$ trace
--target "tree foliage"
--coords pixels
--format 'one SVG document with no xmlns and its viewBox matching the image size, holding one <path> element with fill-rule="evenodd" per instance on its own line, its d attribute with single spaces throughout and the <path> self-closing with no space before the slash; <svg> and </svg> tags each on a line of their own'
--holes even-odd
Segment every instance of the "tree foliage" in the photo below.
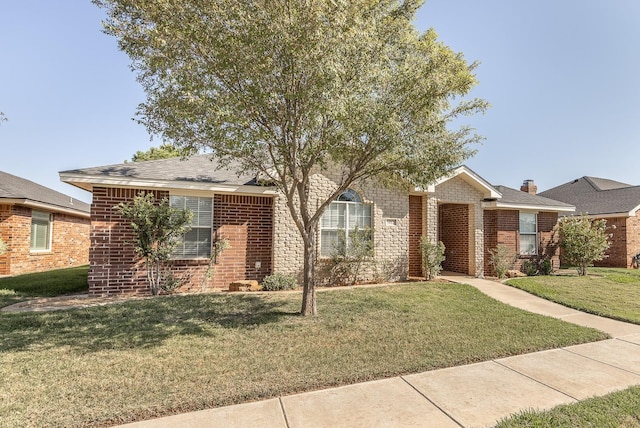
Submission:
<svg viewBox="0 0 640 428">
<path fill-rule="evenodd" d="M 425 187 L 473 154 L 470 144 L 480 139 L 468 128 L 450 129 L 448 125 L 454 118 L 483 111 L 487 105 L 483 100 L 464 98 L 476 83 L 472 64 L 437 40 L 435 31 L 417 32 L 412 23 L 423 0 L 92 0 L 108 12 L 104 30 L 118 39 L 119 46 L 129 57 L 148 98 L 139 108 L 138 117 L 150 132 L 181 147 L 207 149 L 224 164 L 231 160 L 239 161 L 244 172 L 259 173 L 279 187 L 304 244 L 303 314 L 316 314 L 314 270 L 317 224 L 327 205 L 355 181 L 373 178 L 381 182 Z M 322 200 L 309 199 L 312 174 L 331 163 L 342 167 L 341 178 Z"/>
<path fill-rule="evenodd" d="M 167 198 L 157 201 L 153 193 L 146 193 L 142 192 L 136 196 L 131 204 L 120 203 L 115 208 L 117 212 L 129 220 L 135 235 L 134 245 L 136 254 L 144 260 L 152 295 L 157 295 L 162 287 L 162 282 L 165 276 L 162 268 L 169 259 L 179 240 L 190 228 L 193 213 L 189 211 L 171 207 Z"/>
<path fill-rule="evenodd" d="M 138 162 L 152 160 L 166 159 L 180 157 L 187 157 L 198 152 L 195 151 L 176 147 L 171 144 L 162 144 L 157 147 L 152 147 L 146 151 L 138 151 L 132 156 L 131 161 L 134 162 Z"/>
<path fill-rule="evenodd" d="M 594 261 L 602 260 L 607 257 L 606 252 L 610 246 L 610 239 L 612 234 L 607 233 L 607 224 L 605 219 L 598 219 L 594 220 L 584 216 L 566 217 L 559 222 L 560 236 L 560 245 L 563 250 L 563 254 L 567 263 L 576 267 L 579 276 L 585 276 L 587 273 L 587 268 L 592 265 Z"/>
</svg>

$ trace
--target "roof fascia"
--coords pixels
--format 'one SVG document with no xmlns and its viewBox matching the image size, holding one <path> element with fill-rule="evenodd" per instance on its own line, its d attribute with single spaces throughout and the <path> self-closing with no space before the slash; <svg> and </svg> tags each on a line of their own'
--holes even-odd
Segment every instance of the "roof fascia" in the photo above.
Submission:
<svg viewBox="0 0 640 428">
<path fill-rule="evenodd" d="M 229 193 L 238 193 L 254 195 L 275 195 L 278 193 L 275 187 L 256 186 L 246 185 L 229 185 L 198 182 L 140 179 L 120 178 L 113 177 L 94 176 L 75 174 L 60 173 L 60 180 L 92 192 L 94 186 L 114 187 L 125 188 L 148 188 L 172 190 L 186 190 Z"/>
<path fill-rule="evenodd" d="M 71 209 L 62 207 L 55 205 L 31 200 L 27 199 L 4 198 L 0 198 L 0 203 L 5 203 L 11 205 L 16 205 L 25 206 L 34 209 L 60 213 L 72 215 L 86 218 L 90 218 L 90 213 L 84 211 Z"/>
<path fill-rule="evenodd" d="M 510 203 L 506 203 L 498 201 L 485 201 L 482 205 L 483 208 L 488 209 L 498 209 L 502 208 L 505 209 L 528 210 L 538 211 L 557 212 L 575 212 L 575 207 L 540 205 L 524 204 Z"/>
</svg>

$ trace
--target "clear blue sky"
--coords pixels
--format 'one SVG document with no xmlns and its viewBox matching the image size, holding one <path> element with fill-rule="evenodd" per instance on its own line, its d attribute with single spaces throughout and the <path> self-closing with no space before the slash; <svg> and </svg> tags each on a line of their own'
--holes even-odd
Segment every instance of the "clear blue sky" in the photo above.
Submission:
<svg viewBox="0 0 640 428">
<path fill-rule="evenodd" d="M 433 26 L 443 42 L 464 54 L 467 60 L 480 62 L 477 72 L 480 83 L 472 94 L 486 99 L 493 105 L 485 115 L 463 120 L 487 138 L 467 165 L 490 182 L 518 188 L 523 179 L 534 179 L 541 191 L 587 174 L 640 185 L 640 31 L 640 0 L 429 0 L 420 11 L 416 25 L 421 31 Z M 59 181 L 57 171 L 123 162 L 137 152 L 153 145 L 144 127 L 132 121 L 137 106 L 145 97 L 130 68 L 128 57 L 117 49 L 116 40 L 100 32 L 103 12 L 86 0 L 0 0 L 0 108 L 10 120 L 0 125 L 0 169 L 88 201 L 91 195 Z"/>
</svg>

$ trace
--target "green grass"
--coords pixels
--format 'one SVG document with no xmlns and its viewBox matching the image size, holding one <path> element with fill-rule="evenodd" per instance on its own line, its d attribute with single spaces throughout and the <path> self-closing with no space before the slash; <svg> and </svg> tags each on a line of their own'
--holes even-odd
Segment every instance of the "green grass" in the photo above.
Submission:
<svg viewBox="0 0 640 428">
<path fill-rule="evenodd" d="M 601 428 L 640 427 L 640 387 L 636 386 L 628 389 L 603 396 L 590 399 L 573 404 L 559 406 L 549 411 L 527 411 L 500 421 L 496 428 L 515 428 L 536 427 L 571 428 L 576 427 L 591 428 Z"/>
<path fill-rule="evenodd" d="M 575 275 L 541 276 L 513 279 L 506 282 L 508 284 L 549 300 L 583 311 L 611 318 L 640 324 L 640 271 L 636 270 L 605 268 L 589 268 L 589 276 L 581 277 Z"/>
<path fill-rule="evenodd" d="M 603 333 L 522 311 L 494 301 L 468 285 L 435 283 L 414 284 L 332 291 L 318 293 L 319 316 L 299 317 L 300 293 L 286 293 L 237 295 L 224 293 L 161 297 L 91 308 L 45 313 L 0 313 L 0 426 L 77 426 L 113 424 L 284 395 L 293 393 L 417 372 L 604 339 Z"/>
<path fill-rule="evenodd" d="M 49 297 L 73 293 L 86 292 L 88 289 L 87 278 L 88 266 L 81 267 L 62 269 L 45 272 L 20 275 L 12 277 L 0 278 L 0 308 L 9 305 L 38 297 Z"/>
</svg>

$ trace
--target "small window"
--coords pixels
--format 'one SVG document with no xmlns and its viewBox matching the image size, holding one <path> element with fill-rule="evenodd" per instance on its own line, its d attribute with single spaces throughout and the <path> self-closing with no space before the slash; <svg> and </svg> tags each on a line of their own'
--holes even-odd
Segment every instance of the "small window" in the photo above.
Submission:
<svg viewBox="0 0 640 428">
<path fill-rule="evenodd" d="M 520 212 L 519 219 L 520 241 L 520 255 L 537 255 L 537 217 L 535 213 Z"/>
<path fill-rule="evenodd" d="M 347 248 L 349 244 L 349 239 L 346 239 L 349 234 L 357 229 L 362 233 L 367 233 L 371 238 L 371 205 L 363 203 L 362 199 L 358 193 L 351 189 L 347 189 L 333 202 L 326 209 L 320 221 L 320 257 L 330 257 L 342 243 Z"/>
<path fill-rule="evenodd" d="M 30 251 L 49 251 L 51 247 L 51 236 L 52 226 L 51 228 L 52 221 L 51 214 L 37 211 L 32 211 L 30 247 Z"/>
<path fill-rule="evenodd" d="M 186 209 L 193 213 L 193 218 L 191 224 L 192 229 L 185 233 L 173 253 L 173 258 L 184 259 L 207 258 L 211 256 L 213 209 L 212 198 L 202 197 L 180 196 L 171 196 L 171 205 L 173 208 Z"/>
</svg>

